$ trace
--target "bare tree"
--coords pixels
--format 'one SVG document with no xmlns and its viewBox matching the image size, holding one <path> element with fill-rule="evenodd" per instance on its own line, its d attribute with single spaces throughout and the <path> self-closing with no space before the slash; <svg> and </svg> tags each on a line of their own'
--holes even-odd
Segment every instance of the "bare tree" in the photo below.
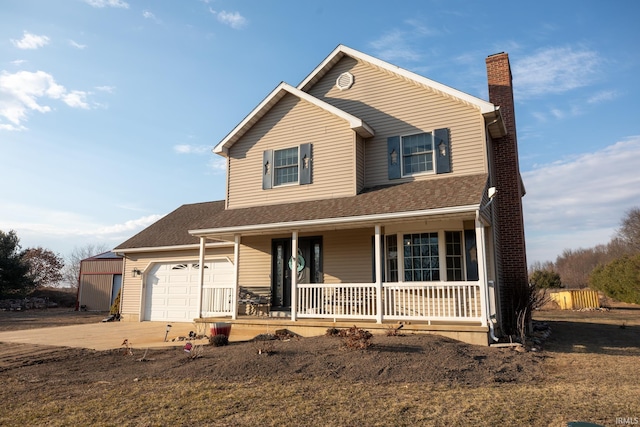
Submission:
<svg viewBox="0 0 640 427">
<path fill-rule="evenodd" d="M 80 247 L 75 247 L 71 253 L 65 258 L 65 266 L 62 273 L 63 277 L 63 283 L 70 287 L 77 288 L 80 271 L 80 264 L 82 260 L 105 252 L 109 250 L 107 245 L 103 243 L 99 244 L 90 244 Z"/>
<path fill-rule="evenodd" d="M 635 253 L 640 253 L 640 208 L 636 207 L 627 211 L 624 218 L 622 219 L 621 226 L 617 233 L 617 237 L 623 241 Z"/>
<path fill-rule="evenodd" d="M 613 259 L 609 253 L 607 245 L 598 245 L 592 248 L 582 248 L 575 250 L 565 249 L 561 255 L 556 258 L 556 269 L 562 279 L 563 285 L 568 288 L 583 288 L 588 286 L 588 278 L 593 269 L 599 265 L 605 264 Z"/>
<path fill-rule="evenodd" d="M 27 264 L 29 268 L 27 276 L 32 283 L 34 288 L 49 286 L 57 286 L 63 277 L 61 272 L 64 266 L 64 261 L 61 256 L 47 249 L 40 247 L 36 248 L 30 248 L 24 251 L 22 258 Z"/>
</svg>

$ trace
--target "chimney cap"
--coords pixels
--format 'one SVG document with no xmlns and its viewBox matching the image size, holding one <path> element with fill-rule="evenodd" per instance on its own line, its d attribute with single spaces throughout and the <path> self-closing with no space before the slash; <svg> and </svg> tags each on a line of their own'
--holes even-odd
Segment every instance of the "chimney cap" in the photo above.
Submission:
<svg viewBox="0 0 640 427">
<path fill-rule="evenodd" d="M 500 52 L 493 54 L 489 55 L 488 58 L 495 56 L 507 54 L 503 51 L 501 52 Z"/>
</svg>

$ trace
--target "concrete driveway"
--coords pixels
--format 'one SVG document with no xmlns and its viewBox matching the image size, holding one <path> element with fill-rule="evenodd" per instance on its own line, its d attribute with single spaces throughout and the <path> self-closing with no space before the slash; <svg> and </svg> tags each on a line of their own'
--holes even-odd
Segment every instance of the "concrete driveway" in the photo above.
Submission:
<svg viewBox="0 0 640 427">
<path fill-rule="evenodd" d="M 98 350 L 104 350 L 121 348 L 125 338 L 133 348 L 155 348 L 169 346 L 183 346 L 186 341 L 171 340 L 181 337 L 188 337 L 190 331 L 198 332 L 193 323 L 161 322 L 150 322 L 103 322 L 77 325 L 12 331 L 0 332 L 0 342 L 72 347 L 86 348 Z M 250 336 L 243 336 L 240 330 L 232 330 L 229 341 L 239 341 L 250 339 Z M 167 324 L 172 324 L 167 337 L 167 342 L 164 342 Z M 195 343 L 208 343 L 207 339 L 191 341 Z M 209 330 L 203 328 L 199 333 L 209 335 Z"/>
</svg>

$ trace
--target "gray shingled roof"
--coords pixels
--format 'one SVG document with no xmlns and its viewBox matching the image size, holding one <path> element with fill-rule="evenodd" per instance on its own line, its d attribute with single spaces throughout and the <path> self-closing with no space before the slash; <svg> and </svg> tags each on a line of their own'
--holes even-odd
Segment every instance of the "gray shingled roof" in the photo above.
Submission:
<svg viewBox="0 0 640 427">
<path fill-rule="evenodd" d="M 415 211 L 480 204 L 487 179 L 487 174 L 478 174 L 417 181 L 388 186 L 371 188 L 355 196 L 263 206 L 225 210 L 214 216 L 202 218 L 192 230 L 234 227 L 253 225 L 352 217 Z"/>
<path fill-rule="evenodd" d="M 174 211 L 118 246 L 113 250 L 171 246 L 196 244 L 200 241 L 197 237 L 189 235 L 188 230 L 200 230 L 326 219 L 331 219 L 427 210 L 462 206 L 479 205 L 487 182 L 487 174 L 478 174 L 417 181 L 368 189 L 355 196 L 263 206 L 224 210 L 224 201 L 184 205 Z"/>
<path fill-rule="evenodd" d="M 196 224 L 203 220 L 214 216 L 224 210 L 224 201 L 209 202 L 183 205 L 116 247 L 113 251 L 124 249 L 145 248 L 199 244 L 199 238 L 189 234 L 188 230 L 193 229 Z"/>
</svg>

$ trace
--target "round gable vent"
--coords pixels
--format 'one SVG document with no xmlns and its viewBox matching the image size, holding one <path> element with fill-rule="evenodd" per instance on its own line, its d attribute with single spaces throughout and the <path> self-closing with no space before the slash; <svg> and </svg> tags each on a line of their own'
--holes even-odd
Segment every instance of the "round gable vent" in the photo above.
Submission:
<svg viewBox="0 0 640 427">
<path fill-rule="evenodd" d="M 354 82 L 354 77 L 351 73 L 347 72 L 344 72 L 337 77 L 336 84 L 337 88 L 341 90 L 346 90 L 350 88 L 353 84 Z"/>
</svg>

